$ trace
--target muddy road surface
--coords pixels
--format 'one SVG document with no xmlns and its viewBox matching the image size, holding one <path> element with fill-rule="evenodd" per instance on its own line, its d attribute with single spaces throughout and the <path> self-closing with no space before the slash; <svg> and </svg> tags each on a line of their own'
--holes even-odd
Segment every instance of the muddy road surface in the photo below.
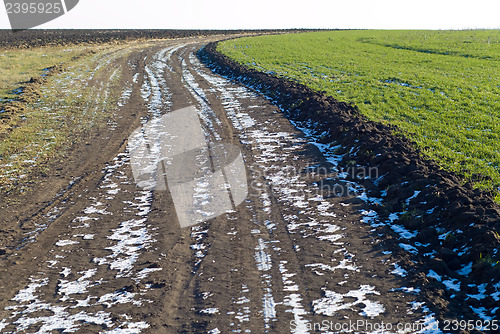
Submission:
<svg viewBox="0 0 500 334">
<path fill-rule="evenodd" d="M 253 91 L 213 73 L 198 60 L 196 53 L 209 38 L 150 42 L 104 64 L 113 68 L 123 67 L 123 90 L 117 113 L 107 128 L 69 155 L 64 163 L 32 192 L 24 203 L 3 207 L 4 234 L 10 233 L 10 245 L 18 245 L 1 256 L 0 333 L 326 333 L 349 332 L 372 333 L 439 333 L 434 315 L 420 297 L 420 290 L 408 284 L 405 271 L 393 257 L 391 250 L 381 247 L 381 235 L 375 234 L 371 223 L 376 215 L 368 208 L 379 199 L 338 171 L 335 148 L 320 142 L 321 136 L 306 124 L 293 124 L 270 102 Z M 240 151 L 246 180 L 245 196 L 238 202 L 233 195 L 230 208 L 219 214 L 214 214 L 212 189 L 199 180 L 192 192 L 199 222 L 182 227 L 180 209 L 171 182 L 152 185 L 143 183 L 163 169 L 149 170 L 146 179 L 134 172 L 135 151 L 133 134 L 148 136 L 149 129 L 167 114 L 195 109 L 207 148 L 229 143 Z M 168 146 L 173 124 L 166 122 L 155 134 Z M 143 140 L 153 162 L 159 163 L 162 153 Z M 106 79 L 104 73 L 102 78 L 88 78 L 89 86 Z M 375 171 L 367 171 L 366 177 L 376 178 Z M 199 173 L 208 165 L 201 162 Z"/>
</svg>

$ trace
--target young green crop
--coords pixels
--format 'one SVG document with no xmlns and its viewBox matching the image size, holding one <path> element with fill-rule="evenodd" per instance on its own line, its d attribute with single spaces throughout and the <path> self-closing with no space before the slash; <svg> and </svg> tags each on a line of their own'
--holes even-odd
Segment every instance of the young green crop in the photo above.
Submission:
<svg viewBox="0 0 500 334">
<path fill-rule="evenodd" d="M 336 31 L 252 37 L 226 41 L 219 44 L 219 50 L 241 63 L 265 72 L 269 72 L 298 81 L 319 91 L 323 91 L 339 100 L 355 103 L 363 114 L 371 120 L 397 125 L 401 132 L 414 141 L 427 156 L 436 160 L 446 169 L 454 171 L 484 190 L 497 192 L 500 186 L 500 154 L 499 150 L 500 128 L 500 30 L 478 31 Z"/>
</svg>

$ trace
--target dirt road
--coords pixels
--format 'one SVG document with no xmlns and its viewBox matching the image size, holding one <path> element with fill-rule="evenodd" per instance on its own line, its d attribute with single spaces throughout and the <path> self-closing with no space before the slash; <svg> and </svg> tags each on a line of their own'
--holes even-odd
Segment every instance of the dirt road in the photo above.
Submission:
<svg viewBox="0 0 500 334">
<path fill-rule="evenodd" d="M 384 328 L 395 333 L 404 326 L 406 333 L 438 333 L 433 315 L 419 297 L 420 290 L 408 286 L 404 271 L 392 257 L 391 251 L 382 247 L 370 224 L 376 217 L 367 205 L 379 200 L 336 169 L 335 147 L 320 143 L 321 136 L 306 124 L 293 124 L 280 113 L 278 108 L 251 90 L 216 75 L 199 62 L 195 54 L 208 40 L 200 38 L 149 43 L 107 63 L 109 76 L 117 66 L 123 69 L 123 91 L 118 111 L 107 129 L 72 154 L 23 204 L 3 209 L 8 224 L 22 224 L 23 230 L 12 241 L 24 239 L 17 250 L 3 256 L 1 269 L 0 332 L 5 333 L 285 333 L 382 332 Z M 197 108 L 208 147 L 222 142 L 237 145 L 242 152 L 248 180 L 248 197 L 235 209 L 197 225 L 181 229 L 170 190 L 139 188 L 133 174 L 128 139 L 134 130 L 144 127 L 166 114 L 190 106 Z M 88 78 L 90 86 L 107 78 Z"/>
</svg>

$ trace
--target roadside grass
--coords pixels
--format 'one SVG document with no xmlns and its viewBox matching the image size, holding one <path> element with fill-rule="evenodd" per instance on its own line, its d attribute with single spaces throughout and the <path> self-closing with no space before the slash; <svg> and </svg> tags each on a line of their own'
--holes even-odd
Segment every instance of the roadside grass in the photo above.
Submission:
<svg viewBox="0 0 500 334">
<path fill-rule="evenodd" d="M 108 68 L 107 65 L 113 60 L 127 55 L 128 51 L 120 51 L 118 47 L 101 46 L 92 48 L 97 52 L 93 55 L 88 54 L 84 57 L 71 60 L 74 55 L 83 53 L 80 49 L 68 59 L 57 57 L 53 60 L 66 59 L 67 70 L 49 77 L 45 83 L 38 88 L 40 97 L 33 102 L 26 103 L 22 112 L 19 116 L 19 123 L 0 139 L 0 192 L 22 192 L 28 189 L 34 181 L 30 176 L 32 171 L 40 167 L 42 173 L 47 166 L 47 161 L 63 153 L 75 143 L 88 138 L 91 131 L 106 126 L 109 120 L 117 109 L 117 104 L 122 88 L 119 84 L 121 69 Z M 38 54 L 41 58 L 39 65 L 30 65 L 32 70 L 28 76 L 32 77 L 40 67 L 56 65 L 47 63 L 43 54 L 49 53 L 49 49 Z M 37 64 L 36 58 L 33 53 L 30 58 L 30 63 Z M 89 84 L 89 80 L 94 80 L 94 84 Z"/>
<path fill-rule="evenodd" d="M 22 102 L 16 103 L 11 101 L 16 101 L 22 97 L 24 83 L 28 81 L 32 78 L 39 78 L 48 74 L 50 67 L 66 63 L 84 52 L 88 47 L 75 46 L 71 48 L 70 47 L 41 47 L 29 49 L 18 49 L 14 48 L 4 49 L 0 49 L 0 139 L 23 119 L 17 111 L 24 106 Z"/>
<path fill-rule="evenodd" d="M 15 98 L 19 96 L 15 91 L 20 85 L 20 83 L 28 81 L 31 77 L 38 77 L 44 74 L 44 70 L 52 66 L 68 62 L 74 57 L 85 51 L 88 47 L 77 46 L 69 47 L 42 47 L 30 49 L 0 49 L 0 102 Z"/>
<path fill-rule="evenodd" d="M 341 101 L 355 103 L 367 118 L 374 121 L 396 125 L 401 133 L 414 141 L 424 154 L 435 160 L 444 168 L 460 175 L 467 181 L 472 181 L 475 187 L 491 192 L 496 201 L 500 203 L 500 30 L 462 31 L 335 31 L 252 37 L 229 40 L 219 44 L 218 50 L 240 63 L 261 71 L 292 79 L 319 91 L 323 91 Z"/>
</svg>

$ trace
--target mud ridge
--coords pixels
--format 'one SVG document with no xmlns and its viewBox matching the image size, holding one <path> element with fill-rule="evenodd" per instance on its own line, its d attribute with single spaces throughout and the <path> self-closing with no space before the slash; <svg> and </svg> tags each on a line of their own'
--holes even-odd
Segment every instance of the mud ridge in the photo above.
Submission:
<svg viewBox="0 0 500 334">
<path fill-rule="evenodd" d="M 435 162 L 424 157 L 413 142 L 403 136 L 395 134 L 395 127 L 369 121 L 361 114 L 356 106 L 338 101 L 322 92 L 315 91 L 299 83 L 247 68 L 217 51 L 217 43 L 210 43 L 200 50 L 198 55 L 201 60 L 217 73 L 244 84 L 264 95 L 274 103 L 292 120 L 316 124 L 316 131 L 325 134 L 320 140 L 324 143 L 334 143 L 342 145 L 346 151 L 340 166 L 347 170 L 354 165 L 378 169 L 379 178 L 374 182 L 379 189 L 383 190 L 383 205 L 373 205 L 373 209 L 383 219 L 387 219 L 391 212 L 403 213 L 394 222 L 414 232 L 416 242 L 423 246 L 415 256 L 400 250 L 401 263 L 416 283 L 421 286 L 434 310 L 441 319 L 461 315 L 465 318 L 478 319 L 478 315 L 464 310 L 464 305 L 494 309 L 499 303 L 489 295 L 495 290 L 488 290 L 485 298 L 479 301 L 467 297 L 466 286 L 500 282 L 499 250 L 500 246 L 500 210 L 489 194 L 476 189 L 469 183 L 464 184 L 458 176 L 444 170 Z M 428 278 L 431 271 L 461 282 L 462 291 L 450 291 L 440 281 Z M 394 237 L 385 241 L 396 248 L 399 241 Z M 410 211 L 407 207 L 410 198 L 414 202 Z M 500 309 L 496 308 L 496 316 L 500 316 Z"/>
</svg>

